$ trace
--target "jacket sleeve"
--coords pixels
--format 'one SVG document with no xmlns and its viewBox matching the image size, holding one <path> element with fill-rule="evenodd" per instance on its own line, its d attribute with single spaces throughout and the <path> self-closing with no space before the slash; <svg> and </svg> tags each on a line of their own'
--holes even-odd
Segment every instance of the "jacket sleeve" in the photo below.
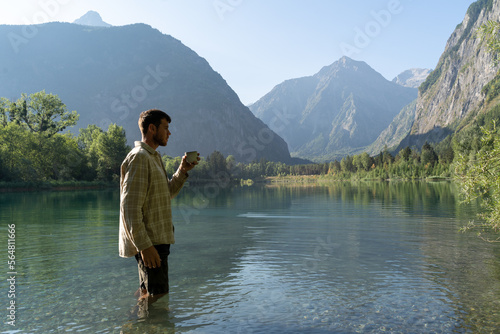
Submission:
<svg viewBox="0 0 500 334">
<path fill-rule="evenodd" d="M 171 198 L 173 198 L 178 195 L 188 177 L 188 176 L 177 170 L 168 183 L 169 185 L 169 189 Z"/>
</svg>

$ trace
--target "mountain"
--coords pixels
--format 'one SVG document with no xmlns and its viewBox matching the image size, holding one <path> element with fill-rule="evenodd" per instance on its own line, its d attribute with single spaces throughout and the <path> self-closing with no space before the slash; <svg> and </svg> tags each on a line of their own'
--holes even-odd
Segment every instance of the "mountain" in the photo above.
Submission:
<svg viewBox="0 0 500 334">
<path fill-rule="evenodd" d="M 82 25 L 88 26 L 103 27 L 110 27 L 111 25 L 103 21 L 99 13 L 98 13 L 94 11 L 90 11 L 72 23 Z"/>
<path fill-rule="evenodd" d="M 338 61 L 322 69 L 313 76 L 288 80 L 279 85 L 250 107 L 253 113 L 286 140 L 293 155 L 302 158 L 316 160 L 330 160 L 357 152 L 374 142 L 384 129 L 386 129 L 402 108 L 417 98 L 417 89 L 404 87 L 387 80 L 364 62 L 355 61 L 345 56 Z"/>
<path fill-rule="evenodd" d="M 418 88 L 426 79 L 432 70 L 428 69 L 422 69 L 414 68 L 405 71 L 401 73 L 392 80 L 393 82 L 405 87 Z"/>
<path fill-rule="evenodd" d="M 419 88 L 419 95 L 413 120 L 409 133 L 399 147 L 408 145 L 420 148 L 425 141 L 432 142 L 438 142 L 458 130 L 484 111 L 487 106 L 487 97 L 483 90 L 490 82 L 498 80 L 497 74 L 499 67 L 493 65 L 492 55 L 488 51 L 486 46 L 476 34 L 478 28 L 489 20 L 497 21 L 500 14 L 500 0 L 479 0 L 472 4 L 469 8 L 462 23 L 458 25 L 448 40 L 444 51 L 435 69 Z"/>
<path fill-rule="evenodd" d="M 66 23 L 49 23 L 35 26 L 0 26 L 0 35 L 9 37 L 0 40 L 0 96 L 15 100 L 23 93 L 32 93 L 43 90 L 49 93 L 57 94 L 70 110 L 76 110 L 80 115 L 80 120 L 72 132 L 93 123 L 105 129 L 113 122 L 125 128 L 129 145 L 141 137 L 137 123 L 139 112 L 155 107 L 164 110 L 172 117 L 171 136 L 168 147 L 162 152 L 172 156 L 182 155 L 186 151 L 198 150 L 203 157 L 217 150 L 226 156 L 232 154 L 237 161 L 251 161 L 262 158 L 274 161 L 290 162 L 290 155 L 285 141 L 253 115 L 221 76 L 211 68 L 207 61 L 176 39 L 144 24 L 139 24 L 117 27 L 92 27 Z M 29 29 L 30 35 L 24 34 Z"/>
<path fill-rule="evenodd" d="M 413 125 L 415 117 L 417 100 L 417 98 L 401 110 L 386 129 L 384 129 L 375 141 L 363 150 L 373 156 L 378 154 L 386 148 L 393 150 L 400 147 L 401 143 L 405 141 Z"/>
</svg>

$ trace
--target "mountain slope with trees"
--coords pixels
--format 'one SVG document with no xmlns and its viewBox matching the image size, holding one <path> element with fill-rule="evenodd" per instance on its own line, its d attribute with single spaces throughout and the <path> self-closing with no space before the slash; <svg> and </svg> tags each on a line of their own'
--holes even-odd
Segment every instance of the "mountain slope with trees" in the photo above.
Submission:
<svg viewBox="0 0 500 334">
<path fill-rule="evenodd" d="M 211 68 L 208 62 L 179 41 L 144 24 L 139 24 L 117 27 L 95 27 L 66 23 L 49 23 L 40 25 L 24 26 L 0 26 L 0 35 L 7 37 L 0 39 L 0 96 L 15 101 L 23 93 L 30 94 L 44 90 L 58 96 L 72 110 L 76 110 L 80 117 L 78 124 L 71 130 L 75 132 L 92 124 L 104 129 L 113 123 L 124 128 L 129 146 L 141 137 L 137 123 L 139 112 L 152 108 L 159 108 L 167 112 L 172 118 L 171 130 L 172 134 L 168 147 L 161 152 L 180 157 L 185 151 L 197 150 L 204 156 L 216 150 L 228 155 L 232 155 L 239 161 L 251 161 L 262 158 L 279 161 L 290 162 L 290 155 L 286 143 L 243 105 L 236 94 L 221 76 Z"/>
</svg>

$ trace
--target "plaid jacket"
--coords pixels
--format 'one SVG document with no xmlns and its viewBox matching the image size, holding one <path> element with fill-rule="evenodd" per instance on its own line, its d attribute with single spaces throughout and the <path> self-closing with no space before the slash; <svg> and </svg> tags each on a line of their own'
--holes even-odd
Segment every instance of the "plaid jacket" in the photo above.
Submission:
<svg viewBox="0 0 500 334">
<path fill-rule="evenodd" d="M 147 248 L 154 245 L 175 243 L 171 207 L 171 199 L 177 195 L 188 177 L 178 170 L 173 176 L 171 180 L 169 180 L 159 153 L 148 145 L 142 142 L 135 142 L 135 148 L 131 150 L 121 165 L 120 196 L 119 256 L 124 257 L 130 257 Z"/>
</svg>

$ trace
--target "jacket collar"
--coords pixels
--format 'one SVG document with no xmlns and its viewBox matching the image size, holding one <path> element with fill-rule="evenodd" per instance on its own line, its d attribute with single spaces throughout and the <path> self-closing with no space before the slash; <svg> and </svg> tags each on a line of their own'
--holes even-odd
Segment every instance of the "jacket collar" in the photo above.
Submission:
<svg viewBox="0 0 500 334">
<path fill-rule="evenodd" d="M 135 141 L 135 147 L 141 146 L 140 147 L 146 150 L 147 150 L 150 154 L 155 155 L 159 153 L 147 144 L 141 141 Z"/>
</svg>

